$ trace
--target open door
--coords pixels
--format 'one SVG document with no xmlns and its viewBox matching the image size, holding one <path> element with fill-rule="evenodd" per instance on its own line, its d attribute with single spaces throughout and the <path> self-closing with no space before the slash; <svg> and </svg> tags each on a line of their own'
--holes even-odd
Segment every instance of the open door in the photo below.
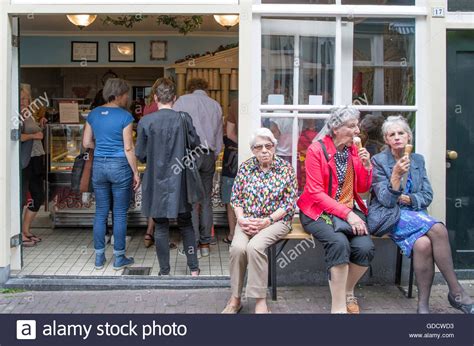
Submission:
<svg viewBox="0 0 474 346">
<path fill-rule="evenodd" d="M 19 17 L 10 17 L 12 32 L 12 40 L 11 85 L 11 129 L 12 133 L 11 154 L 9 159 L 11 172 L 11 194 L 10 198 L 11 204 L 11 226 L 10 230 L 11 248 L 11 270 L 20 270 L 22 265 L 21 246 L 21 220 L 22 216 L 21 199 L 21 180 L 20 157 L 20 133 L 19 100 L 19 41 Z"/>
<path fill-rule="evenodd" d="M 472 93 L 472 82 L 474 78 L 474 30 L 458 30 L 456 31 L 448 31 L 447 38 L 448 50 L 447 65 L 447 94 L 448 98 L 447 107 L 447 194 L 446 198 L 447 226 L 449 230 L 455 269 L 460 270 L 474 270 L 474 215 L 473 211 L 474 205 L 474 162 L 472 158 L 471 147 L 474 143 L 474 99 Z"/>
</svg>

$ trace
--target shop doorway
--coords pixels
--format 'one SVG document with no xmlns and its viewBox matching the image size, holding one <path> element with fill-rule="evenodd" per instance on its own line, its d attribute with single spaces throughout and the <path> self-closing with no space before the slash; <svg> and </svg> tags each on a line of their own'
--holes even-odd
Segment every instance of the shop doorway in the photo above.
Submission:
<svg viewBox="0 0 474 346">
<path fill-rule="evenodd" d="M 474 270 L 474 215 L 472 211 L 474 198 L 474 186 L 472 179 L 474 172 L 474 164 L 470 150 L 474 142 L 474 101 L 472 97 L 471 83 L 474 78 L 474 30 L 454 30 L 447 33 L 448 54 L 447 59 L 447 151 L 447 194 L 446 199 L 447 225 L 450 235 L 450 239 L 453 252 L 454 263 L 456 270 Z"/>
<path fill-rule="evenodd" d="M 106 26 L 107 16 L 101 15 L 87 28 L 80 30 L 69 22 L 65 15 L 20 16 L 21 30 L 21 46 L 19 84 L 30 89 L 32 101 L 46 98 L 48 103 L 34 108 L 34 117 L 46 117 L 48 121 L 43 142 L 45 153 L 45 202 L 34 221 L 32 232 L 42 239 L 31 247 L 22 246 L 21 265 L 14 275 L 120 276 L 129 272 L 113 271 L 111 264 L 99 272 L 93 269 L 94 252 L 92 240 L 92 225 L 95 203 L 93 194 L 81 194 L 70 190 L 70 174 L 74 160 L 81 150 L 81 139 L 85 118 L 107 78 L 119 76 L 130 83 L 130 111 L 138 123 L 154 81 L 159 77 L 168 76 L 175 80 L 179 94 L 185 93 L 185 83 L 194 77 L 206 79 L 210 85 L 208 95 L 221 104 L 225 118 L 231 103 L 238 95 L 238 27 L 224 28 L 210 15 L 202 15 L 200 26 L 184 35 L 175 28 L 156 24 L 156 16 L 150 16 L 128 29 L 113 18 Z M 228 232 L 226 211 L 220 197 L 222 152 L 217 162 L 212 199 L 214 212 L 214 239 L 209 256 L 200 259 L 201 275 L 228 276 L 228 245 L 222 241 Z M 141 196 L 139 191 L 132 198 L 128 221 L 127 254 L 134 257 L 136 270 L 129 273 L 136 275 L 158 275 L 158 265 L 154 246 L 146 248 L 144 242 L 147 220 L 140 214 Z M 180 238 L 178 232 L 172 231 L 172 242 L 178 246 L 171 250 L 172 275 L 189 275 L 185 256 L 180 255 Z M 113 245 L 108 244 L 106 250 L 107 264 L 111 262 Z M 126 54 L 117 56 L 117 45 L 127 48 Z M 75 105 L 72 113 L 62 112 L 70 103 Z"/>
</svg>

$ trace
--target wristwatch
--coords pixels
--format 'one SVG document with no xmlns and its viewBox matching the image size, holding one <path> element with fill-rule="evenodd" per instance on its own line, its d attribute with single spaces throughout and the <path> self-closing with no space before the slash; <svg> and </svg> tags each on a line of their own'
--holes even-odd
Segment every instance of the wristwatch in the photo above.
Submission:
<svg viewBox="0 0 474 346">
<path fill-rule="evenodd" d="M 270 224 L 273 225 L 275 221 L 270 215 L 266 218 L 270 219 Z"/>
</svg>

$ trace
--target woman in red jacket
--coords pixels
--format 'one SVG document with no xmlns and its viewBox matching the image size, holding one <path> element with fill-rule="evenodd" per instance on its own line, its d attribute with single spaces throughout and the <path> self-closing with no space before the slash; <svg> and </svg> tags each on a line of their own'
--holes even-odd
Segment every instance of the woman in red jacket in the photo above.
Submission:
<svg viewBox="0 0 474 346">
<path fill-rule="evenodd" d="M 369 266 L 374 254 L 374 246 L 368 231 L 365 219 L 367 209 L 359 194 L 368 191 L 371 185 L 372 177 L 372 167 L 370 161 L 370 155 L 365 148 L 358 149 L 353 143 L 353 138 L 359 135 L 360 131 L 358 125 L 359 113 L 355 108 L 346 107 L 335 109 L 329 118 L 313 144 L 308 148 L 306 159 L 306 184 L 298 203 L 300 210 L 300 219 L 304 229 L 322 243 L 325 251 L 325 258 L 332 300 L 331 313 L 359 313 L 359 307 L 354 296 L 354 288 Z M 352 232 L 348 233 L 340 231 L 333 226 L 334 217 L 344 220 L 351 226 Z M 356 204 L 362 212 L 356 209 Z"/>
</svg>

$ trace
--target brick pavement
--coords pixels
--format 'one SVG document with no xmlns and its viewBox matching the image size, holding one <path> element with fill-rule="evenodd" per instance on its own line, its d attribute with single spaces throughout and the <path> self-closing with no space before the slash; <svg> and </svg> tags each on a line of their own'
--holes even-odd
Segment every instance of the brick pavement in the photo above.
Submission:
<svg viewBox="0 0 474 346">
<path fill-rule="evenodd" d="M 218 288 L 216 289 L 194 289 L 172 290 L 166 289 L 144 290 L 82 291 L 34 291 L 0 294 L 0 313 L 219 313 L 223 308 L 230 294 L 230 288 Z M 330 309 L 329 290 L 327 286 L 318 286 L 314 287 L 281 287 L 278 292 L 278 301 L 272 302 L 269 298 L 269 306 L 273 313 L 328 313 Z M 406 299 L 396 286 L 391 285 L 383 286 L 360 286 L 356 291 L 361 309 L 363 313 L 414 313 L 416 309 L 416 299 Z M 460 313 L 450 307 L 446 299 L 447 285 L 435 285 L 432 290 L 431 301 L 432 313 Z M 243 300 L 243 313 L 253 313 L 254 299 Z M 474 297 L 474 282 L 463 282 L 463 286 L 467 289 L 470 295 Z"/>
</svg>

